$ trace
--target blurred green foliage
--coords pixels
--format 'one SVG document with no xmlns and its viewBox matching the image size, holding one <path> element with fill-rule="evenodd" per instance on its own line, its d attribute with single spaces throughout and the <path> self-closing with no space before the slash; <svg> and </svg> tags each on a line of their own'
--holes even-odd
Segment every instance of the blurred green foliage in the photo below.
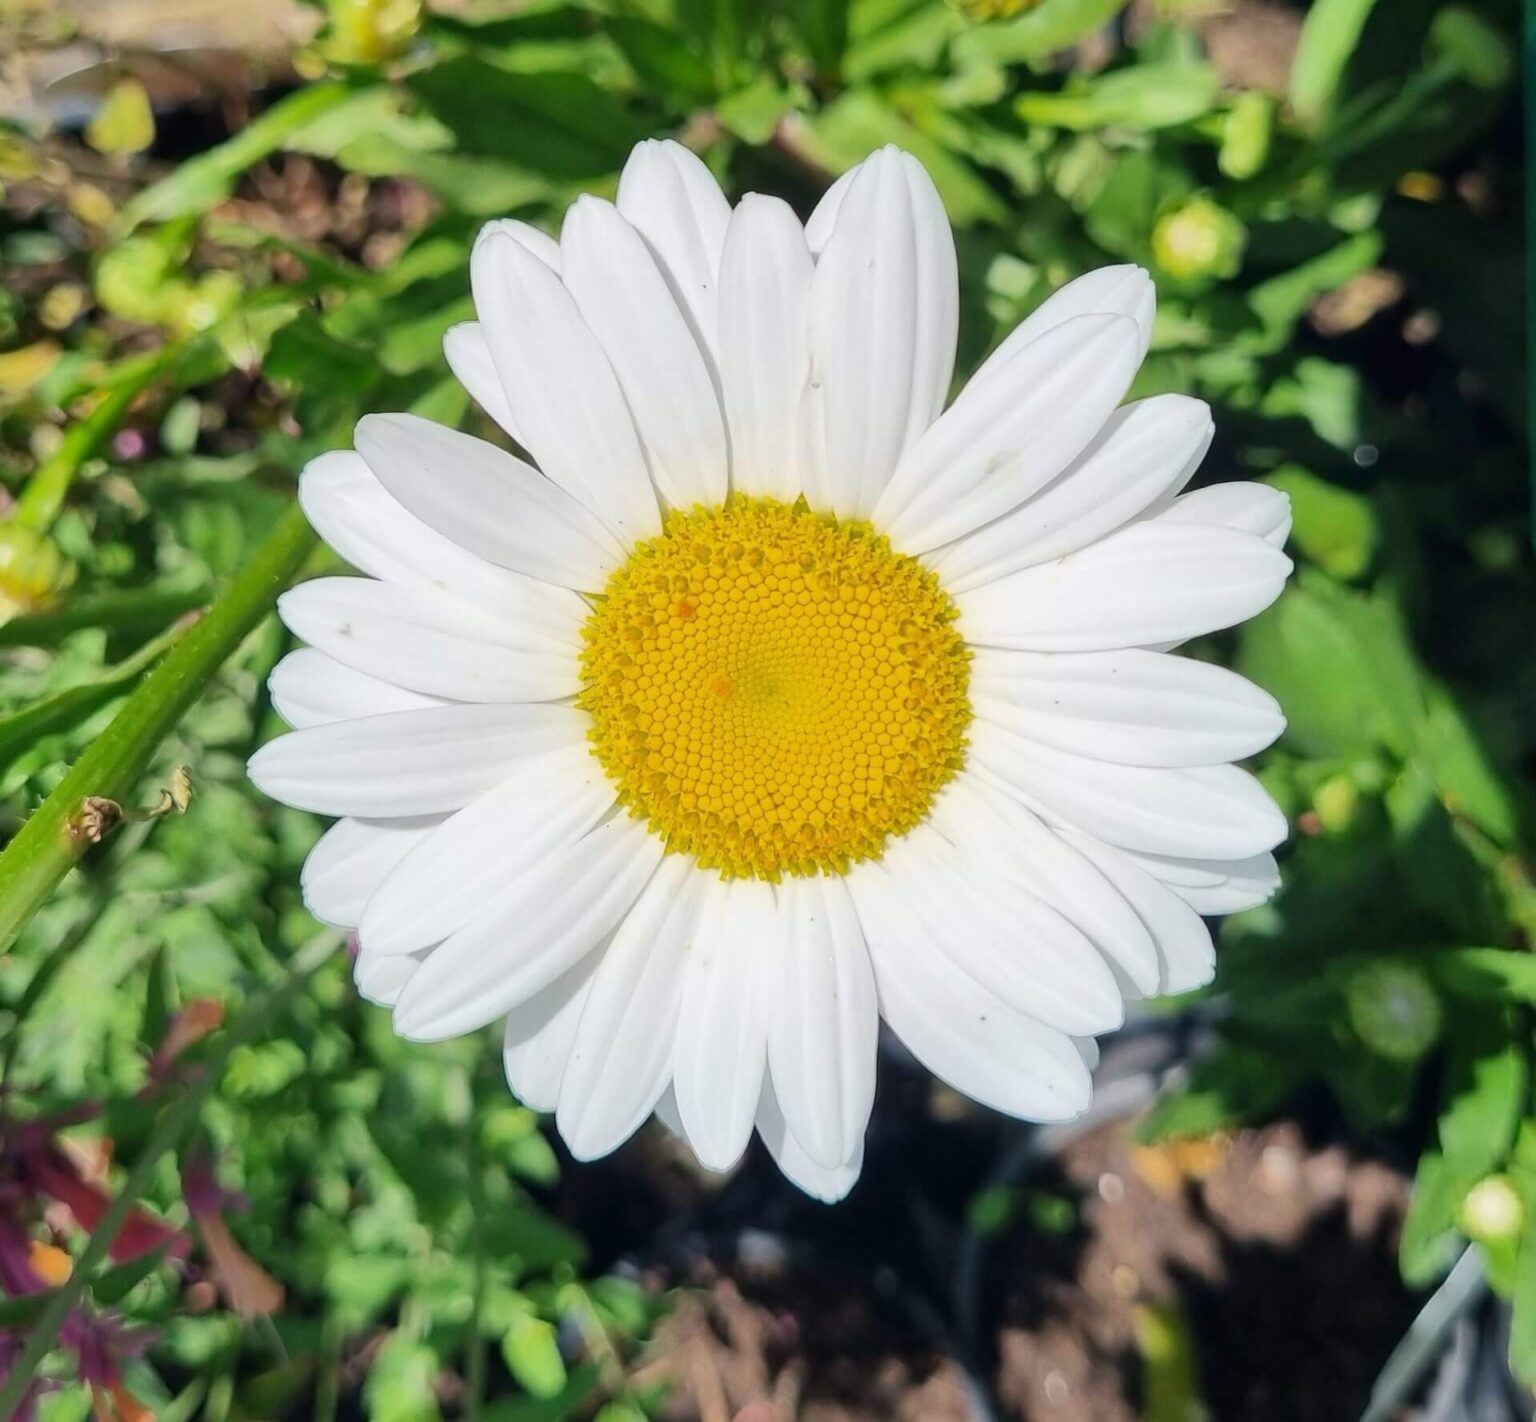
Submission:
<svg viewBox="0 0 1536 1422">
<path fill-rule="evenodd" d="M 1196 1132 L 1265 1113 L 1320 1080 L 1362 1138 L 1390 1137 L 1420 1160 L 1401 1261 L 1410 1283 L 1432 1283 L 1470 1236 L 1515 1307 L 1514 1360 L 1536 1377 L 1536 1119 L 1530 1094 L 1536 976 L 1530 792 L 1536 679 L 1526 501 L 1522 270 L 1510 112 L 1517 20 L 1515 0 L 1329 0 L 1267 7 L 1264 34 L 1201 0 L 944 4 L 934 0 L 626 0 L 454 7 L 334 0 L 293 89 L 220 144 L 172 165 L 149 151 L 141 95 L 115 89 L 94 130 L 132 189 L 113 194 L 27 131 L 1 132 L 0 515 L 0 690 L 0 836 L 15 832 L 175 636 L 173 622 L 232 574 L 291 500 L 293 471 L 370 410 L 410 409 L 491 435 L 440 359 L 443 331 L 468 316 L 468 244 L 486 216 L 516 214 L 549 226 L 578 191 L 608 192 L 633 141 L 670 132 L 699 150 L 731 191 L 772 190 L 807 211 L 834 176 L 885 142 L 908 148 L 931 170 L 957 230 L 962 272 L 962 372 L 1062 281 L 1109 261 L 1150 265 L 1162 296 L 1152 353 L 1133 393 L 1186 390 L 1216 406 L 1219 437 L 1203 478 L 1262 477 L 1291 495 L 1300 574 L 1277 606 L 1238 636 L 1193 649 L 1232 662 L 1281 698 L 1291 727 L 1260 771 L 1297 826 L 1279 899 L 1226 924 L 1218 983 L 1223 1044 L 1146 1124 L 1149 1134 Z M 89 1291 L 160 1332 L 126 1381 L 164 1419 L 335 1415 L 344 1395 L 374 1418 L 563 1418 L 610 1398 L 605 1417 L 641 1417 L 656 1401 L 626 1388 L 623 1359 L 648 1328 L 652 1306 L 626 1283 L 586 1278 L 583 1243 L 538 1204 L 559 1166 L 535 1119 L 507 1097 L 491 1042 L 406 1046 L 353 994 L 339 953 L 256 1039 L 232 1051 L 181 1151 L 205 1150 L 250 1209 L 230 1217 L 243 1246 L 286 1289 L 286 1305 L 255 1328 L 224 1304 L 194 1313 L 170 1267 L 94 1277 Z M 187 816 L 120 830 L 48 904 L 0 966 L 8 1111 L 24 1119 L 98 1101 L 118 1159 L 132 1161 L 156 1115 L 146 1071 L 180 1005 L 213 999 L 235 1020 L 316 932 L 297 900 L 296 870 L 319 825 L 253 796 L 241 773 L 246 754 L 276 727 L 261 688 L 286 635 L 269 622 L 236 651 L 165 746 L 145 799 L 177 763 L 193 766 L 197 789 Z M 327 195 L 429 193 L 413 220 L 377 219 L 387 242 L 254 220 L 251 172 L 280 173 L 295 154 L 319 161 Z M 149 1204 L 185 1219 L 169 1156 L 149 1176 Z M 90 1400 L 78 1385 L 48 1399 L 49 1418 L 83 1418 Z"/>
</svg>

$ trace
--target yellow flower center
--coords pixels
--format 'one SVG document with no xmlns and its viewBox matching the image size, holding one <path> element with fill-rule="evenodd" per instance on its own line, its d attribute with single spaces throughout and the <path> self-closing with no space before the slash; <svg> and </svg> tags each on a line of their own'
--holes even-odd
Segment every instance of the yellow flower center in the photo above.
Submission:
<svg viewBox="0 0 1536 1422">
<path fill-rule="evenodd" d="M 955 627 L 956 608 L 931 573 L 861 522 L 842 522 L 769 499 L 734 498 L 724 507 L 671 513 L 660 536 L 640 544 L 614 573 L 583 628 L 583 688 L 577 703 L 593 715 L 592 748 L 627 806 L 677 851 L 726 876 L 768 879 L 842 871 L 853 861 L 878 857 L 889 839 L 921 821 L 937 791 L 962 764 L 968 720 L 968 652 Z"/>
</svg>

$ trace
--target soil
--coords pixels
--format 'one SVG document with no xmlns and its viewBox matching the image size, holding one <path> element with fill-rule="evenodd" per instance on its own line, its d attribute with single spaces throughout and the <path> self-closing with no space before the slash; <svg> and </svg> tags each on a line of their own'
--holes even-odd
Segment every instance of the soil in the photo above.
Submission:
<svg viewBox="0 0 1536 1422">
<path fill-rule="evenodd" d="M 1055 1233 L 1021 1219 L 991 1239 L 973 1308 L 988 1321 L 969 1369 L 951 1281 L 941 1275 L 961 1254 L 940 1200 L 912 1194 L 904 1229 L 871 1176 L 834 1218 L 811 1223 L 792 1201 L 780 1221 L 808 1229 L 801 1238 L 762 1229 L 686 1241 L 699 1251 L 690 1261 L 650 1269 L 653 1283 L 692 1286 L 649 1349 L 638 1377 L 671 1385 L 668 1422 L 855 1422 L 856 1418 L 964 1422 L 989 1415 L 1068 1422 L 1133 1422 L 1149 1415 L 1136 1327 L 1148 1308 L 1182 1318 L 1200 1350 L 1193 1363 L 1204 1417 L 1255 1422 L 1332 1422 L 1358 1418 L 1378 1370 L 1418 1308 L 1396 1277 L 1395 1244 L 1409 1186 L 1398 1171 L 1337 1144 L 1312 1145 L 1291 1121 L 1227 1138 L 1149 1149 L 1133 1145 L 1128 1123 L 1120 1121 L 1079 1139 L 1029 1183 L 1026 1199 L 1073 1223 Z M 715 1202 L 729 1216 L 733 1181 Z"/>
</svg>

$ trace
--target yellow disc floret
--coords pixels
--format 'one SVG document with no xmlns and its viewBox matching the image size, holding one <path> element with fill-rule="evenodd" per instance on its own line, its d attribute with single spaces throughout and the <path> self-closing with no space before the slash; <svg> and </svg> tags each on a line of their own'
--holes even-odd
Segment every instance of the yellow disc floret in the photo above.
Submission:
<svg viewBox="0 0 1536 1422">
<path fill-rule="evenodd" d="M 677 851 L 728 877 L 768 878 L 842 871 L 852 862 L 879 856 L 888 840 L 920 822 L 937 791 L 962 764 L 968 721 L 968 651 L 955 627 L 956 609 L 933 575 L 862 522 L 842 522 L 773 500 L 737 497 L 723 507 L 671 513 L 660 536 L 638 545 L 612 577 L 584 627 L 582 707 L 593 715 L 593 749 L 627 806 Z"/>
</svg>

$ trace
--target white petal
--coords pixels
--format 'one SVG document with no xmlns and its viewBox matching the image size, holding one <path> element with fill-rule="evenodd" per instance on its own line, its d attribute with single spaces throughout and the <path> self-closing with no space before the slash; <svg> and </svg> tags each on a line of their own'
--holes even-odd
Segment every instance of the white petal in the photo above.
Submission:
<svg viewBox="0 0 1536 1422">
<path fill-rule="evenodd" d="M 340 928 L 355 929 L 361 918 L 365 903 L 393 869 L 441 821 L 436 815 L 411 819 L 369 820 L 343 818 L 322 835 L 306 858 L 299 880 L 306 909 L 320 921 Z"/>
<path fill-rule="evenodd" d="M 610 203 L 584 195 L 568 211 L 561 235 L 565 283 L 589 329 L 597 336 L 619 381 L 646 453 L 652 480 L 674 507 L 723 503 L 728 487 L 729 457 L 719 399 L 701 347 L 643 238 Z"/>
<path fill-rule="evenodd" d="M 973 660 L 970 686 L 974 713 L 1020 736 L 1095 759 L 1142 766 L 1213 765 L 1250 756 L 1274 741 L 1284 729 L 1284 716 L 1274 698 L 1242 677 L 1210 663 L 1139 649 L 1092 653 L 1035 653 L 982 649 Z"/>
<path fill-rule="evenodd" d="M 486 442 L 408 414 L 365 416 L 357 425 L 355 444 L 380 482 L 419 521 L 455 546 L 491 563 L 568 589 L 599 590 L 623 557 L 623 549 L 595 515 L 528 464 Z M 575 614 L 585 617 L 585 604 Z"/>
<path fill-rule="evenodd" d="M 1214 950 L 1209 930 L 1197 913 L 1165 886 L 1137 866 L 1130 856 L 1096 840 L 1093 836 L 1065 829 L 1062 834 L 1106 874 L 1141 916 L 1157 944 L 1163 968 L 1160 990 L 1166 993 L 1186 992 L 1206 984 L 1214 973 Z"/>
<path fill-rule="evenodd" d="M 775 909 L 773 889 L 762 881 L 713 881 L 706 886 L 685 979 L 674 1054 L 673 1079 L 680 1116 L 695 1153 L 703 1167 L 721 1172 L 735 1165 L 750 1138 L 765 1072 L 767 1024 L 772 1014 L 770 967 L 784 937 Z"/>
<path fill-rule="evenodd" d="M 516 219 L 495 219 L 484 224 L 477 233 L 474 244 L 476 248 L 493 236 L 498 235 L 509 237 L 557 275 L 561 272 L 561 255 L 559 242 L 544 231 L 524 221 Z"/>
<path fill-rule="evenodd" d="M 1032 806 L 1043 806 L 1048 813 L 1125 848 L 1184 857 L 1238 858 L 1270 849 L 1287 837 L 1287 821 L 1256 779 L 1246 771 L 1228 765 L 1181 768 L 1150 768 L 1113 764 L 1063 752 L 1008 733 L 992 723 L 978 721 L 971 731 L 971 761 Z"/>
<path fill-rule="evenodd" d="M 1067 555 L 1114 531 L 1166 495 L 1178 492 L 1198 468 L 1215 431 L 1205 403 L 1170 393 L 1134 403 L 1112 413 L 1101 432 L 1074 462 L 1049 485 L 1011 511 L 928 557 L 952 595 L 1020 570 Z"/>
<path fill-rule="evenodd" d="M 268 688 L 275 710 L 296 730 L 337 721 L 444 704 L 440 699 L 409 691 L 356 671 L 313 648 L 301 648 L 282 657 L 269 676 Z"/>
<path fill-rule="evenodd" d="M 1022 804 L 966 770 L 941 791 L 930 813 L 931 824 L 957 848 L 963 863 L 1002 875 L 1039 897 L 1078 927 L 1105 957 L 1122 980 L 1144 995 L 1155 991 L 1160 977 L 1156 947 L 1138 915 L 1098 870 Z"/>
<path fill-rule="evenodd" d="M 789 1128 L 772 1082 L 765 1079 L 756 1118 L 756 1127 L 779 1169 L 798 1189 L 827 1204 L 837 1203 L 850 1192 L 861 1171 L 864 1151 L 862 1133 L 850 1158 L 831 1167 L 818 1164 L 807 1152 Z"/>
<path fill-rule="evenodd" d="M 471 922 L 434 950 L 395 1007 L 395 1032 L 412 1040 L 439 1040 L 478 1029 L 539 991 L 600 944 L 623 919 L 655 869 L 663 851 L 661 841 L 635 821 L 617 817 L 596 828 L 582 840 L 555 853 L 510 885 Z"/>
<path fill-rule="evenodd" d="M 1069 1033 L 1086 1034 L 1115 1029 L 1123 1020 L 1123 1002 L 1109 967 L 1080 930 L 1041 898 L 993 871 L 964 864 L 932 826 L 923 825 L 889 847 L 881 864 L 894 894 L 908 907 L 914 939 L 924 935 L 938 954 L 1017 1011 Z"/>
<path fill-rule="evenodd" d="M 551 700 L 575 694 L 580 685 L 576 629 L 570 629 L 531 596 L 521 623 L 501 614 L 494 617 L 447 595 L 359 578 L 326 577 L 301 584 L 280 596 L 277 607 L 284 623 L 300 637 L 349 667 L 411 690 L 455 700 L 516 702 Z"/>
<path fill-rule="evenodd" d="M 657 258 L 676 296 L 684 303 L 694 329 L 707 350 L 714 347 L 716 283 L 730 215 L 730 205 L 707 167 L 694 153 L 672 140 L 649 140 L 635 146 L 621 173 L 617 196 L 618 211 L 642 234 Z"/>
<path fill-rule="evenodd" d="M 855 1152 L 864 1135 L 874 1098 L 878 1016 L 874 979 L 856 913 L 841 880 L 795 878 L 779 886 L 779 911 L 785 920 L 786 936 L 777 963 L 769 966 L 779 977 L 768 1035 L 768 1061 L 774 1092 L 795 1137 L 813 1161 L 829 1169 L 843 1165 Z"/>
<path fill-rule="evenodd" d="M 569 589 L 552 587 L 489 563 L 425 523 L 393 496 L 359 454 L 338 450 L 309 462 L 300 479 L 298 496 L 309 520 L 329 545 L 358 569 L 391 585 L 448 595 L 481 611 L 523 621 L 534 618 L 548 622 L 565 636 L 574 636 L 590 609 Z M 476 449 L 495 455 L 494 447 L 412 416 L 370 417 L 359 424 L 359 438 L 375 449 L 384 430 L 372 423 L 375 418 L 417 447 L 406 456 L 423 459 L 423 446 L 442 464 L 470 459 Z"/>
<path fill-rule="evenodd" d="M 1255 482 L 1229 482 L 1206 487 L 1181 496 L 1155 515 L 1154 522 L 1179 522 L 1231 528 L 1260 537 L 1276 548 L 1284 547 L 1291 528 L 1290 498 L 1282 491 Z"/>
<path fill-rule="evenodd" d="M 1146 270 L 1132 265 L 1119 265 L 1098 269 L 1068 283 L 1055 292 L 1011 332 L 978 370 L 978 375 L 1010 360 L 1019 350 L 1065 322 L 1085 315 L 1100 314 L 1116 315 L 1134 319 L 1139 331 L 1137 363 L 1144 359 L 1152 334 L 1156 302 L 1155 286 Z"/>
<path fill-rule="evenodd" d="M 540 991 L 513 1008 L 507 1016 L 503 1038 L 503 1065 L 510 1090 L 526 1107 L 545 1113 L 555 1110 L 579 1023 L 591 992 L 600 955 L 594 954 L 573 966 Z"/>
<path fill-rule="evenodd" d="M 579 1160 L 593 1159 L 613 1151 L 638 1129 L 669 1085 L 676 1031 L 701 894 L 708 879 L 684 856 L 667 855 L 603 953 L 575 1040 L 559 1099 L 556 1125 L 572 1154 Z"/>
<path fill-rule="evenodd" d="M 867 517 L 896 466 L 943 405 L 953 367 L 958 293 L 953 243 L 942 208 L 925 171 L 909 156 L 887 147 L 862 163 L 837 216 L 835 228 L 818 260 L 813 281 L 811 328 L 813 383 L 820 386 L 830 486 L 806 490 L 813 503 L 843 516 Z"/>
<path fill-rule="evenodd" d="M 521 757 L 584 741 L 588 721 L 582 712 L 559 705 L 457 705 L 405 711 L 321 725 L 279 737 L 260 748 L 247 764 L 250 778 L 264 793 L 287 804 L 325 814 L 377 817 L 412 816 L 457 810 L 498 783 Z"/>
<path fill-rule="evenodd" d="M 1243 911 L 1267 902 L 1279 889 L 1281 881 L 1275 857 L 1267 853 L 1236 860 L 1210 860 L 1182 859 L 1128 852 L 1129 857 L 1154 878 L 1165 884 L 1202 916 L 1219 916 Z"/>
<path fill-rule="evenodd" d="M 1026 569 L 957 596 L 962 635 L 975 644 L 1043 651 L 1090 651 L 1182 640 L 1237 624 L 1263 610 L 1278 596 L 1292 567 L 1289 559 L 1261 539 L 1228 529 L 1151 520 L 1135 523 L 1055 563 Z"/>
<path fill-rule="evenodd" d="M 1007 513 L 1059 475 L 1099 433 L 1129 386 L 1137 365 L 1136 325 L 1122 316 L 1083 316 L 1053 329 L 1002 364 L 970 381 L 952 406 L 905 456 L 875 508 L 872 521 L 903 551 L 915 554 L 939 547 Z"/>
<path fill-rule="evenodd" d="M 1034 1120 L 1067 1120 L 1081 1113 L 1088 1106 L 1091 1090 L 1090 1074 L 1070 1037 L 1014 1010 L 934 950 L 925 936 L 911 933 L 910 912 L 875 865 L 860 865 L 847 878 L 870 951 L 883 1016 L 907 1048 L 938 1077 L 980 1103 L 1008 1114 Z"/>
<path fill-rule="evenodd" d="M 841 206 L 864 163 L 860 163 L 837 178 L 820 199 L 807 222 L 805 229 L 807 244 L 813 255 L 819 255 L 831 238 Z"/>
<path fill-rule="evenodd" d="M 370 952 L 384 954 L 408 953 L 440 941 L 471 920 L 505 886 L 587 833 L 614 804 L 614 788 L 587 745 L 576 744 L 518 760 L 499 784 L 447 820 L 404 860 L 368 904 L 359 925 L 359 937 Z"/>
<path fill-rule="evenodd" d="M 516 442 L 523 443 L 490 351 L 483 327 L 476 321 L 457 323 L 445 332 L 443 346 L 445 358 L 454 376 L 485 413 Z"/>
<path fill-rule="evenodd" d="M 528 447 L 517 425 L 490 350 L 484 327 L 478 322 L 464 322 L 449 328 L 444 337 L 444 355 L 456 378 L 489 416 L 521 446 Z M 560 270 L 559 244 L 554 238 L 525 222 L 513 219 L 499 219 L 485 224 L 477 234 L 476 245 L 497 232 L 508 236 L 558 274 Z"/>
<path fill-rule="evenodd" d="M 813 266 L 800 223 L 789 206 L 778 199 L 748 193 L 734 211 L 721 259 L 718 325 L 720 375 L 731 440 L 732 487 L 739 492 L 793 501 L 801 488 L 797 432 L 810 369 L 809 312 Z"/>
<path fill-rule="evenodd" d="M 365 953 L 359 953 L 353 968 L 354 983 L 360 996 L 369 1002 L 379 1006 L 392 1008 L 407 984 L 420 966 L 420 961 L 414 957 L 392 958 L 378 958 Z"/>
<path fill-rule="evenodd" d="M 559 277 L 512 238 L 494 234 L 477 244 L 470 263 L 476 309 L 523 443 L 545 475 L 594 513 L 626 548 L 660 531 L 660 512 L 636 431 L 617 379 L 596 337 L 587 326 Z"/>
</svg>

